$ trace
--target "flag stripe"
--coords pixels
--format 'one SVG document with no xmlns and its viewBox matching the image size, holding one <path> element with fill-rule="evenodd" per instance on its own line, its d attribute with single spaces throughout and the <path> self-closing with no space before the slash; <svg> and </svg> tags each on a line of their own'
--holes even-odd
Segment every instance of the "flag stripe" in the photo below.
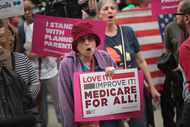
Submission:
<svg viewBox="0 0 190 127">
<path fill-rule="evenodd" d="M 152 78 L 164 76 L 164 74 L 160 71 L 153 71 L 155 72 L 150 72 L 152 77 Z"/>
<path fill-rule="evenodd" d="M 157 69 L 157 64 L 153 63 L 155 64 L 149 64 L 148 69 L 150 72 L 159 71 L 158 67 Z"/>
<path fill-rule="evenodd" d="M 153 44 L 149 44 L 141 45 L 141 50 L 144 51 L 151 50 L 160 49 L 164 48 L 164 46 L 162 42 L 161 43 Z"/>
<path fill-rule="evenodd" d="M 159 50 L 153 50 L 142 52 L 145 59 L 147 58 L 154 57 L 160 57 L 163 50 L 161 49 L 157 49 Z"/>
<path fill-rule="evenodd" d="M 136 36 L 139 37 L 147 36 L 154 35 L 159 35 L 160 33 L 161 32 L 157 29 L 151 29 L 149 30 L 142 30 L 136 31 Z"/>
<path fill-rule="evenodd" d="M 144 28 L 146 27 L 146 30 L 148 30 L 154 29 L 158 27 L 158 23 L 155 21 L 153 22 L 142 23 L 134 24 L 136 23 L 127 24 L 127 26 L 129 26 L 133 28 L 135 30 L 133 31 L 145 30 Z M 124 24 L 124 26 L 125 26 L 125 25 Z"/>
<path fill-rule="evenodd" d="M 149 64 L 154 64 L 158 62 L 160 58 L 161 57 L 153 57 L 145 59 L 148 65 Z"/>
<path fill-rule="evenodd" d="M 136 16 L 136 17 L 145 16 L 150 15 L 148 16 L 152 15 L 152 14 L 151 10 L 147 9 L 136 9 L 132 11 L 128 10 L 130 11 L 127 11 L 118 13 L 116 17 L 119 19 L 122 18 L 128 18 Z"/>
<path fill-rule="evenodd" d="M 145 22 L 143 23 L 147 22 L 151 22 L 155 21 L 155 17 L 149 16 L 144 16 L 140 17 L 136 17 L 126 18 L 118 20 L 117 21 L 117 22 L 119 25 L 124 23 L 127 24 L 136 23 L 140 23 Z"/>
<path fill-rule="evenodd" d="M 160 77 L 157 77 L 153 78 L 153 83 L 156 84 L 162 84 L 164 82 L 165 78 L 164 76 Z"/>
<path fill-rule="evenodd" d="M 158 84 L 154 87 L 159 91 L 163 91 L 163 84 Z"/>
<path fill-rule="evenodd" d="M 162 43 L 162 41 L 160 35 L 153 35 L 155 36 L 149 35 L 151 36 L 138 37 L 138 39 L 141 45 L 145 44 L 149 44 Z"/>
</svg>

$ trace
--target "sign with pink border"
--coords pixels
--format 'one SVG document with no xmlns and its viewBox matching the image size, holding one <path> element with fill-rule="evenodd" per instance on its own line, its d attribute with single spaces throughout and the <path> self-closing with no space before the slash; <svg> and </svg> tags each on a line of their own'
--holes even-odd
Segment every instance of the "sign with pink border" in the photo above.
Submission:
<svg viewBox="0 0 190 127">
<path fill-rule="evenodd" d="M 139 71 L 136 69 L 127 69 L 125 70 L 116 70 L 112 76 L 113 77 L 109 77 L 105 75 L 105 72 L 78 73 L 74 74 L 74 87 L 75 121 L 77 122 L 98 121 L 102 120 L 121 119 L 125 119 L 129 117 L 137 117 L 141 115 L 142 115 L 143 111 L 143 84 L 144 76 L 142 72 L 143 71 Z"/>
<path fill-rule="evenodd" d="M 63 55 L 68 52 L 72 50 L 72 43 L 73 39 L 71 33 L 72 27 L 76 24 L 83 22 L 88 22 L 93 25 L 94 30 L 99 36 L 101 40 L 101 42 L 98 48 L 103 48 L 105 31 L 105 23 L 101 21 L 91 20 L 85 20 L 79 19 L 67 18 L 53 17 L 49 16 L 35 15 L 34 18 L 34 25 L 32 45 L 32 52 L 43 56 L 53 56 L 58 57 Z"/>
<path fill-rule="evenodd" d="M 161 14 L 172 14 L 177 12 L 177 8 L 178 4 L 180 1 L 181 0 L 152 0 L 152 14 L 156 16 L 159 16 Z"/>
<path fill-rule="evenodd" d="M 24 1 L 22 0 L 0 0 L 0 19 L 4 19 L 10 17 L 16 16 L 20 16 L 24 14 Z"/>
</svg>

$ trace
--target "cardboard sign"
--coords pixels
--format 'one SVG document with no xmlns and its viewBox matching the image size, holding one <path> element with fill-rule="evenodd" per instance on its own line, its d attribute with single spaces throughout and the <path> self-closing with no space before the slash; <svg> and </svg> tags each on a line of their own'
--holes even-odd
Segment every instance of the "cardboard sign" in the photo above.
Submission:
<svg viewBox="0 0 190 127">
<path fill-rule="evenodd" d="M 177 12 L 177 7 L 180 1 L 181 0 L 152 0 L 152 14 L 156 16 L 159 16 L 161 14 L 172 14 Z"/>
<path fill-rule="evenodd" d="M 142 112 L 143 100 L 142 101 L 143 95 L 143 77 L 142 73 L 138 73 L 137 69 L 129 69 L 125 70 L 118 70 L 114 73 L 112 77 L 107 77 L 104 72 L 85 73 L 78 75 L 80 74 L 75 74 L 74 96 L 75 104 L 75 120 L 78 121 L 95 121 L 99 120 L 120 119 L 124 119 L 130 116 L 134 117 L 135 116 L 140 115 Z"/>
<path fill-rule="evenodd" d="M 24 7 L 23 0 L 0 0 L 0 18 L 2 19 L 10 17 L 15 16 L 23 15 L 24 13 Z"/>
<path fill-rule="evenodd" d="M 49 56 L 57 56 L 55 57 L 61 56 L 68 52 L 72 50 L 72 45 L 73 39 L 71 33 L 72 29 L 74 25 L 83 22 L 88 22 L 93 25 L 94 28 L 98 28 L 94 30 L 99 36 L 101 40 L 100 44 L 98 48 L 103 48 L 104 37 L 105 33 L 105 23 L 101 21 L 89 20 L 76 19 L 70 18 L 66 18 L 52 17 L 48 16 L 36 15 L 34 18 L 34 28 L 33 33 L 32 48 L 32 52 L 40 55 Z"/>
</svg>

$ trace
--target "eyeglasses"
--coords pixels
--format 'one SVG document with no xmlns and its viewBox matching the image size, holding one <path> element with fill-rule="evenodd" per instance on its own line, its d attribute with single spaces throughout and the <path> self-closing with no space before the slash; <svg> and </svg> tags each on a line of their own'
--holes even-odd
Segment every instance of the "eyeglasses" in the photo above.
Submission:
<svg viewBox="0 0 190 127">
<path fill-rule="evenodd" d="M 184 13 L 174 13 L 174 15 L 187 15 Z"/>
</svg>

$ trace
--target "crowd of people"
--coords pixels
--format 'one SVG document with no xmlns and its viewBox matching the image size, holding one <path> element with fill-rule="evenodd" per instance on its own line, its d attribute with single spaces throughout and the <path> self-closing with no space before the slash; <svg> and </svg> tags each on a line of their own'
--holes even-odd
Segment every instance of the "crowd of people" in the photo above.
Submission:
<svg viewBox="0 0 190 127">
<path fill-rule="evenodd" d="M 33 18 L 37 5 L 31 0 L 24 0 L 24 15 L 21 17 L 12 17 L 8 19 L 0 19 L 0 67 L 5 65 L 8 69 L 12 69 L 12 57 L 14 57 L 16 62 L 16 72 L 26 83 L 30 85 L 29 88 L 32 98 L 36 101 L 38 109 L 40 113 L 40 117 L 43 121 L 41 125 L 43 127 L 47 127 L 48 123 L 48 116 L 47 112 L 48 108 L 47 95 L 50 94 L 53 101 L 57 119 L 60 124 L 64 127 L 125 127 L 127 122 L 129 127 L 155 127 L 154 118 L 154 114 L 152 102 L 161 105 L 161 111 L 164 127 L 188 127 L 190 122 L 190 102 L 189 100 L 190 96 L 189 92 L 190 88 L 190 66 L 189 62 L 190 52 L 190 40 L 189 36 L 190 32 L 190 0 L 180 0 L 174 21 L 168 24 L 165 29 L 164 34 L 165 53 L 172 54 L 176 61 L 171 64 L 176 66 L 167 70 L 161 70 L 166 76 L 162 91 L 158 91 L 155 86 L 148 68 L 147 63 L 142 53 L 139 42 L 132 28 L 128 26 L 119 26 L 116 21 L 116 14 L 120 11 L 125 11 L 134 8 L 142 8 L 151 6 L 149 0 L 128 0 L 124 1 L 106 0 L 74 0 L 69 3 L 62 1 L 55 1 L 43 2 L 43 5 L 46 5 L 47 9 L 44 13 L 54 16 L 87 19 L 104 21 L 106 24 L 105 32 L 104 49 L 101 50 L 96 48 L 100 45 L 100 38 L 95 31 L 96 28 L 89 22 L 84 22 L 74 25 L 72 32 L 73 41 L 72 44 L 72 51 L 60 58 L 39 55 L 32 52 Z M 94 122 L 83 122 L 79 123 L 74 121 L 74 105 L 73 80 L 75 72 L 92 72 L 105 71 L 105 75 L 112 76 L 112 75 L 116 69 L 127 69 L 130 68 L 138 68 L 139 70 L 143 70 L 145 78 L 143 98 L 144 98 L 143 114 L 138 117 L 131 117 L 128 119 L 105 120 Z M 75 4 L 80 11 L 73 11 L 69 8 L 72 2 Z"/>
</svg>

